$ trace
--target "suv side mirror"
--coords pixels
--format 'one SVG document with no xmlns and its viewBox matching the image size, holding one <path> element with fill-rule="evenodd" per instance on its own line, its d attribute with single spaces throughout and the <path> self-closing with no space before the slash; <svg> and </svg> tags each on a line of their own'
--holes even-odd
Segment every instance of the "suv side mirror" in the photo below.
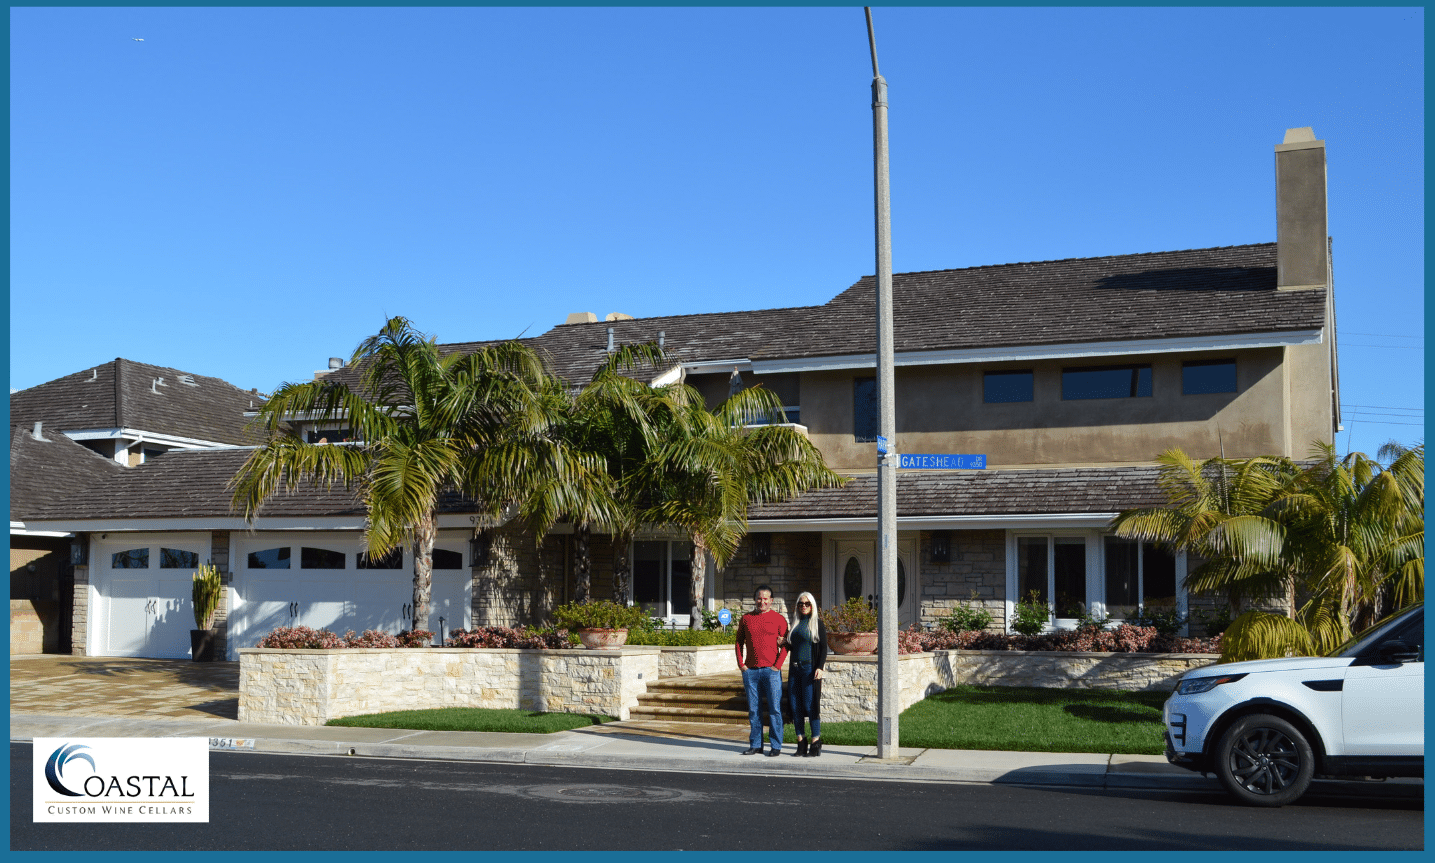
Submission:
<svg viewBox="0 0 1435 863">
<path fill-rule="evenodd" d="M 1377 651 L 1377 656 L 1382 660 L 1387 662 L 1398 663 L 1414 662 L 1420 660 L 1420 652 L 1417 647 L 1399 639 L 1392 639 L 1381 644 Z"/>
</svg>

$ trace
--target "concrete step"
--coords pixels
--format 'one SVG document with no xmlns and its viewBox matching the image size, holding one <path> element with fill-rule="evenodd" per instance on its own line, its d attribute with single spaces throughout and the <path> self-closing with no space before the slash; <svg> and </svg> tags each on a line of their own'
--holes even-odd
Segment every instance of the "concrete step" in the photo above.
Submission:
<svg viewBox="0 0 1435 863">
<path fill-rule="evenodd" d="M 746 725 L 748 720 L 746 709 L 735 710 L 695 707 L 665 707 L 640 704 L 628 712 L 631 720 L 643 719 L 726 724 L 735 724 Z"/>
</svg>

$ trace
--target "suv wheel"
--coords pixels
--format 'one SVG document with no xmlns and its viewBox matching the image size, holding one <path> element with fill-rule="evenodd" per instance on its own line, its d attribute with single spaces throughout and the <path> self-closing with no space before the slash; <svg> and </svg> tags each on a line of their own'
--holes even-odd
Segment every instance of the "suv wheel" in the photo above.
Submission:
<svg viewBox="0 0 1435 863">
<path fill-rule="evenodd" d="M 1246 804 L 1275 807 L 1293 802 L 1307 790 L 1314 772 L 1314 752 L 1302 732 L 1285 720 L 1272 715 L 1258 714 L 1240 718 L 1221 737 L 1215 752 L 1215 770 L 1220 781 L 1231 794 Z"/>
</svg>

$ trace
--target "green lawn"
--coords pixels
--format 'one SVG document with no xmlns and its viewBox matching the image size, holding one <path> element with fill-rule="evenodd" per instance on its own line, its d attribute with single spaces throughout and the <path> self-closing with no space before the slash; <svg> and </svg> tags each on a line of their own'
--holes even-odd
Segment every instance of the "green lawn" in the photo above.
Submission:
<svg viewBox="0 0 1435 863">
<path fill-rule="evenodd" d="M 963 685 L 935 694 L 901 712 L 899 719 L 899 740 L 902 747 L 957 749 L 1160 755 L 1164 749 L 1160 709 L 1169 693 L 975 686 Z M 823 722 L 821 737 L 829 745 L 877 745 L 876 722 Z M 795 743 L 795 732 L 790 725 L 785 728 L 784 742 Z"/>
<path fill-rule="evenodd" d="M 613 717 L 560 713 L 540 713 L 513 709 L 447 708 L 370 714 L 335 719 L 325 723 L 330 726 L 366 727 L 442 731 L 472 731 L 526 733 L 550 733 L 575 729 L 615 721 Z"/>
<path fill-rule="evenodd" d="M 929 697 L 907 709 L 900 715 L 899 734 L 902 747 L 989 750 L 1146 754 L 1162 754 L 1161 706 L 1168 693 L 1002 687 L 958 686 Z M 433 730 L 548 733 L 615 721 L 612 717 L 497 709 L 453 708 L 385 713 L 331 720 L 328 725 Z M 821 738 L 829 745 L 877 745 L 876 722 L 825 722 Z M 788 724 L 783 740 L 795 744 L 794 729 Z"/>
</svg>

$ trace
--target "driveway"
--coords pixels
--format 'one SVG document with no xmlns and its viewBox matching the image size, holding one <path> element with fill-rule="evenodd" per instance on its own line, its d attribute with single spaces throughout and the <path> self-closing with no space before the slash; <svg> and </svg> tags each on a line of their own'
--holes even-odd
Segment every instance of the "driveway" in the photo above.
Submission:
<svg viewBox="0 0 1435 863">
<path fill-rule="evenodd" d="M 10 708 L 12 713 L 51 715 L 116 716 L 182 719 L 213 718 L 237 719 L 239 684 L 239 662 L 196 663 L 190 660 L 99 658 L 45 654 L 11 657 Z"/>
</svg>

